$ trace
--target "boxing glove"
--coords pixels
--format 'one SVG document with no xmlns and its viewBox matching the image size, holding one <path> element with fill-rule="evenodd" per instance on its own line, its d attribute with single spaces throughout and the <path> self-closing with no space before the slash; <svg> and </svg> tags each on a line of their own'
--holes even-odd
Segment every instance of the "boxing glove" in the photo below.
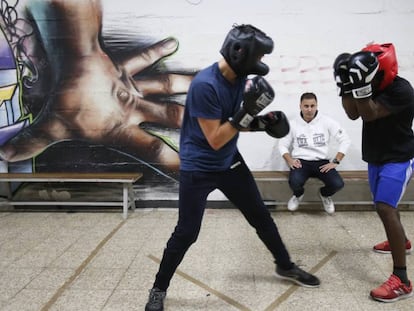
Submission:
<svg viewBox="0 0 414 311">
<path fill-rule="evenodd" d="M 250 131 L 265 131 L 269 135 L 275 138 L 281 138 L 285 136 L 289 133 L 290 127 L 288 120 L 285 114 L 281 111 L 271 111 L 264 115 L 255 116 L 250 124 Z"/>
<path fill-rule="evenodd" d="M 248 128 L 251 122 L 255 116 L 273 101 L 275 95 L 273 89 L 270 85 L 264 78 L 260 76 L 255 77 L 247 80 L 243 96 L 243 102 L 240 109 L 233 117 L 229 118 L 230 123 L 237 129 L 244 129 Z"/>
<path fill-rule="evenodd" d="M 351 85 L 349 77 L 348 68 L 348 62 L 351 55 L 350 53 L 343 53 L 339 55 L 338 55 L 334 62 L 333 66 L 334 76 L 338 90 L 338 95 L 341 96 L 352 93 L 351 92 Z"/>
<path fill-rule="evenodd" d="M 372 96 L 372 88 L 371 83 L 379 67 L 379 63 L 377 58 L 373 52 L 364 51 L 360 51 L 352 55 L 348 61 L 349 77 L 352 87 L 352 94 L 354 98 L 366 98 Z"/>
</svg>

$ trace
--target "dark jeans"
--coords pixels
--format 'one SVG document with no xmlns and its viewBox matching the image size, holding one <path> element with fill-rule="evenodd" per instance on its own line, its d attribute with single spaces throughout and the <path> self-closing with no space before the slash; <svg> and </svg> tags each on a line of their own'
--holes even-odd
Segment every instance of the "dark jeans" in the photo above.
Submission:
<svg viewBox="0 0 414 311">
<path fill-rule="evenodd" d="M 302 164 L 302 168 L 291 169 L 289 175 L 289 185 L 293 192 L 294 196 L 300 197 L 304 192 L 304 186 L 307 180 L 312 177 L 320 179 L 325 185 L 320 189 L 322 196 L 331 196 L 340 190 L 344 187 L 344 183 L 342 178 L 336 169 L 332 169 L 328 172 L 324 173 L 320 172 L 320 166 L 329 162 L 328 160 L 308 161 L 300 159 Z"/>
<path fill-rule="evenodd" d="M 256 229 L 256 233 L 275 258 L 275 263 L 283 269 L 289 269 L 292 265 L 289 254 L 280 236 L 276 225 L 261 197 L 253 176 L 240 155 L 236 156 L 234 163 L 240 160 L 240 166 L 220 172 L 196 172 L 180 171 L 179 203 L 179 219 L 174 231 L 167 243 L 154 284 L 155 287 L 166 290 L 175 271 L 189 248 L 198 238 L 203 216 L 207 201 L 207 197 L 213 190 L 218 189 L 240 210 L 250 225 Z"/>
</svg>

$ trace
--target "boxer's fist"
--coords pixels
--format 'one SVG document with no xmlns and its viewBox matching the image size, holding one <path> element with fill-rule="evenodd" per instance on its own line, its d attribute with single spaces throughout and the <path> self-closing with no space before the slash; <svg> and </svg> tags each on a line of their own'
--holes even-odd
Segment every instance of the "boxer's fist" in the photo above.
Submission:
<svg viewBox="0 0 414 311">
<path fill-rule="evenodd" d="M 257 76 L 252 79 L 247 79 L 243 97 L 243 102 L 241 107 L 239 111 L 231 118 L 229 120 L 234 127 L 238 129 L 243 129 L 248 128 L 255 115 L 256 115 L 266 107 L 273 101 L 275 95 L 273 89 L 270 85 L 262 76 Z"/>
<path fill-rule="evenodd" d="M 285 114 L 281 111 L 271 111 L 264 115 L 256 116 L 254 118 L 250 125 L 250 131 L 265 131 L 269 135 L 276 138 L 281 138 L 285 136 L 289 133 L 290 127 L 288 120 Z"/>
<path fill-rule="evenodd" d="M 338 55 L 334 62 L 333 66 L 334 76 L 338 90 L 338 95 L 341 96 L 351 93 L 351 85 L 349 77 L 348 62 L 351 55 L 350 53 L 343 53 L 339 55 Z"/>
<path fill-rule="evenodd" d="M 355 53 L 351 56 L 348 62 L 349 74 L 349 78 L 352 85 L 352 93 L 354 98 L 366 98 L 372 96 L 372 88 L 371 83 L 379 67 L 379 63 L 377 58 L 373 52 L 363 51 Z"/>
</svg>

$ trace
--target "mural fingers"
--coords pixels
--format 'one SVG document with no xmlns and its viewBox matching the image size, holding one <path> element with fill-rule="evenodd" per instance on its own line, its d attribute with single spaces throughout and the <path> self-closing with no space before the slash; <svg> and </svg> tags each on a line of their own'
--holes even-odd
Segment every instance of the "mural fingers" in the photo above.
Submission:
<svg viewBox="0 0 414 311">
<path fill-rule="evenodd" d="M 122 64 L 128 73 L 132 76 L 138 73 L 169 55 L 173 54 L 178 48 L 178 41 L 174 38 L 167 38 L 145 49 L 138 54 L 131 57 L 125 60 Z"/>
<path fill-rule="evenodd" d="M 184 110 L 184 106 L 180 104 L 171 102 L 158 102 L 146 100 L 142 99 L 137 107 L 137 112 L 144 121 L 140 123 L 154 123 L 162 127 L 167 128 L 176 129 L 180 128 L 183 116 Z"/>
<path fill-rule="evenodd" d="M 192 80 L 194 76 L 193 74 L 166 74 L 164 75 L 157 76 L 157 79 L 145 80 L 135 80 L 135 86 L 144 97 L 148 95 L 159 94 L 171 95 L 176 94 L 183 94 L 187 93 L 189 87 Z"/>
</svg>

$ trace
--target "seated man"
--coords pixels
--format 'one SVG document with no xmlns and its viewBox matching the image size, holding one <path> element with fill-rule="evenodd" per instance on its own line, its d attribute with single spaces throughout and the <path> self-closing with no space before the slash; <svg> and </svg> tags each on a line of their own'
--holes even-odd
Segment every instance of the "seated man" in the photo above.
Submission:
<svg viewBox="0 0 414 311">
<path fill-rule="evenodd" d="M 289 178 L 289 185 L 293 192 L 293 196 L 288 203 L 288 208 L 291 212 L 297 210 L 298 206 L 304 195 L 304 186 L 306 182 L 311 176 L 320 179 L 325 185 L 318 191 L 325 210 L 329 215 L 335 212 L 335 207 L 331 197 L 334 194 L 344 187 L 344 183 L 336 168 L 340 163 L 349 147 L 351 142 L 349 137 L 345 131 L 336 121 L 329 117 L 318 112 L 317 96 L 313 93 L 303 93 L 300 98 L 300 118 L 299 116 L 290 122 L 290 133 L 279 140 L 279 150 L 290 169 Z M 332 137 L 339 143 L 339 149 L 335 157 L 331 162 L 328 158 L 329 146 Z"/>
</svg>

